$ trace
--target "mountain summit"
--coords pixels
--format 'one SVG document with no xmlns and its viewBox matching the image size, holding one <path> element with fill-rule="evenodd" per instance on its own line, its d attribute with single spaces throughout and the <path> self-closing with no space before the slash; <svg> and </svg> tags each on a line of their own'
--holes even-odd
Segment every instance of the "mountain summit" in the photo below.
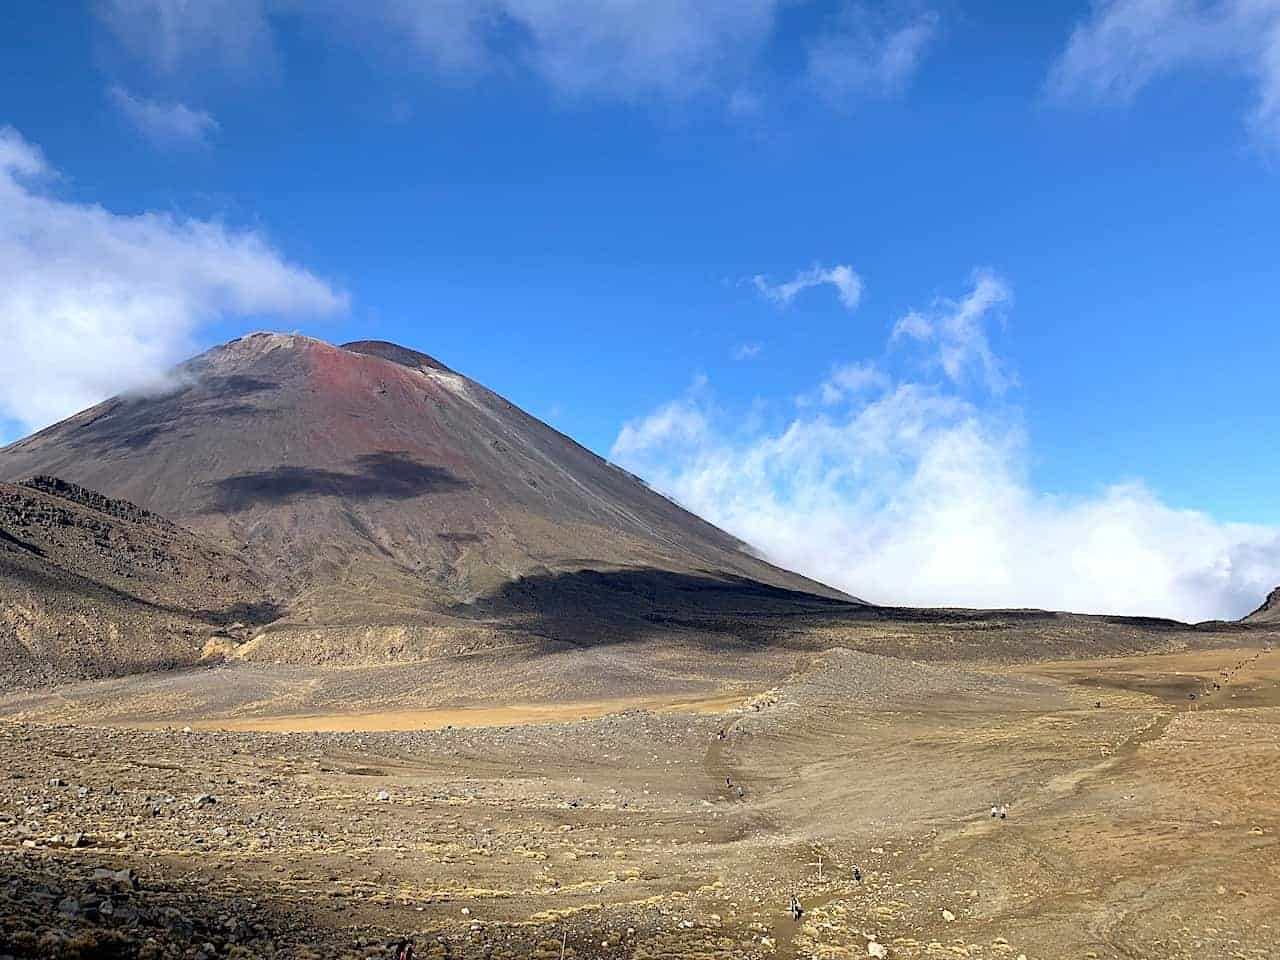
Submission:
<svg viewBox="0 0 1280 960">
<path fill-rule="evenodd" d="M 846 595 L 762 561 L 741 542 L 649 489 L 647 485 L 435 359 L 394 344 L 366 340 L 337 346 L 303 336 L 259 333 L 214 348 L 177 369 L 166 394 L 116 397 L 0 450 L 0 480 L 49 475 L 137 504 L 246 557 L 288 605 L 281 627 L 311 631 L 336 625 L 399 629 L 392 641 L 383 629 L 374 645 L 421 644 L 447 626 L 463 629 L 483 613 L 538 614 L 545 632 L 547 610 L 564 609 L 576 633 L 610 631 L 601 606 L 621 609 L 642 596 L 648 609 L 714 602 L 807 608 L 851 601 Z M 349 653 L 352 633 L 337 642 Z"/>
</svg>

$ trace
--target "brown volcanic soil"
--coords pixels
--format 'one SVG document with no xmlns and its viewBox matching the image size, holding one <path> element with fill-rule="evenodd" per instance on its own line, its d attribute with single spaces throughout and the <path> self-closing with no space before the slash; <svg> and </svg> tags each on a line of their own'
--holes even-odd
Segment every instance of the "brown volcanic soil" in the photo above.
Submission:
<svg viewBox="0 0 1280 960">
<path fill-rule="evenodd" d="M 253 624 L 272 617 L 275 611 L 263 583 L 244 561 L 214 548 L 188 532 L 135 506 L 46 477 L 21 485 L 0 483 L 0 688 L 19 685 L 31 687 L 66 678 L 108 675 L 192 664 L 200 658 L 211 640 L 231 646 L 247 637 Z"/>
<path fill-rule="evenodd" d="M 855 958 L 881 943 L 890 957 L 991 960 L 1268 958 L 1280 955 L 1280 775 L 1280 654 L 1235 648 L 1015 667 L 932 665 L 844 650 L 813 657 L 780 683 L 710 715 L 637 709 L 580 720 L 569 705 L 531 725 L 403 731 L 241 732 L 138 730 L 123 716 L 106 726 L 0 721 L 0 953 L 46 957 L 382 957 L 394 937 L 415 934 L 420 956 L 466 958 L 568 957 Z M 114 680 L 114 695 L 148 707 L 154 694 L 149 677 Z M 252 679 L 241 668 L 208 671 L 224 687 Z M 793 892 L 808 909 L 800 924 L 784 912 Z M 138 882 L 93 875 L 94 869 L 136 871 Z M 1009 805 L 1008 820 L 991 820 L 986 809 L 995 801 Z"/>
</svg>

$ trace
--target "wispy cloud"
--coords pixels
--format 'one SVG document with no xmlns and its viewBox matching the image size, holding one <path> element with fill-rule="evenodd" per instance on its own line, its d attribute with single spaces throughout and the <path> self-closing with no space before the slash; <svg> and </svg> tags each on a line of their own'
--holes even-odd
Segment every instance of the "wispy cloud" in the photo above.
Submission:
<svg viewBox="0 0 1280 960">
<path fill-rule="evenodd" d="M 760 343 L 746 343 L 740 345 L 733 351 L 733 355 L 736 360 L 743 360 L 752 359 L 760 355 L 763 348 Z"/>
<path fill-rule="evenodd" d="M 106 0 L 98 6 L 101 18 L 126 46 L 170 73 L 186 58 L 223 59 L 240 73 L 251 67 L 255 58 L 271 59 L 271 21 L 279 12 L 326 22 L 365 42 L 407 44 L 433 70 L 454 75 L 482 73 L 499 65 L 518 64 L 529 68 L 561 95 L 631 99 L 649 97 L 682 100 L 735 85 L 749 69 L 757 51 L 772 31 L 779 0 L 478 0 L 436 0 L 430 3 L 408 3 L 403 0 L 372 0 L 358 5 L 328 0 L 306 4 L 272 3 L 265 0 L 213 0 L 197 4 L 182 0 Z"/>
<path fill-rule="evenodd" d="M 190 353 L 196 332 L 208 322 L 243 316 L 323 314 L 345 309 L 346 297 L 321 278 L 287 261 L 257 232 L 232 230 L 216 222 L 152 213 L 124 216 L 95 205 L 63 201 L 48 189 L 57 176 L 36 147 L 11 128 L 0 129 L 0 293 L 0 417 L 36 429 L 121 391 L 156 384 L 173 363 Z"/>
<path fill-rule="evenodd" d="M 202 0 L 97 0 L 98 18 L 126 49 L 170 76 L 192 63 L 245 78 L 276 63 L 275 22 L 286 16 L 305 27 L 319 26 L 372 48 L 407 50 L 428 70 L 456 79 L 526 69 L 559 96 L 573 99 L 684 102 L 699 98 L 718 103 L 739 120 L 759 114 L 763 101 L 755 80 L 771 85 L 761 56 L 774 34 L 785 0 L 436 0 L 418 3 L 401 0 L 368 0 L 357 5 L 339 0 Z M 807 62 L 782 83 L 802 82 L 834 104 L 845 105 L 857 98 L 894 95 L 907 86 L 937 31 L 937 17 L 929 11 L 899 16 L 873 12 L 871 6 L 852 3 L 807 40 Z"/>
<path fill-rule="evenodd" d="M 1172 507 L 1139 482 L 1116 483 L 1088 496 L 1066 497 L 1038 491 L 1029 482 L 1030 445 L 1020 410 L 993 393 L 985 371 L 988 360 L 1004 372 L 1007 365 L 991 350 L 985 327 L 1009 302 L 1008 284 L 980 271 L 963 294 L 919 310 L 920 334 L 902 334 L 884 359 L 901 361 L 903 374 L 866 362 L 839 367 L 812 391 L 823 403 L 800 407 L 791 422 L 774 429 L 748 411 L 735 415 L 713 408 L 708 386 L 622 427 L 613 457 L 694 511 L 759 547 L 771 560 L 878 602 L 922 605 L 1011 606 L 1170 616 L 1192 621 L 1244 615 L 1280 580 L 1280 528 L 1218 522 L 1204 513 Z M 959 366 L 947 359 L 955 337 L 967 343 Z"/>
<path fill-rule="evenodd" d="M 127 49 L 150 62 L 162 73 L 173 74 L 195 64 L 207 69 L 242 77 L 256 75 L 273 62 L 272 36 L 268 13 L 272 5 L 266 0 L 96 0 L 93 10 Z"/>
<path fill-rule="evenodd" d="M 108 92 L 109 97 L 123 116 L 145 137 L 157 146 L 168 148 L 184 146 L 207 146 L 211 137 L 218 131 L 219 125 L 213 116 L 207 112 L 191 108 L 181 103 L 163 103 L 137 97 L 120 87 L 113 87 Z"/>
<path fill-rule="evenodd" d="M 809 48 L 807 58 L 807 79 L 812 88 L 828 102 L 845 108 L 862 100 L 897 96 L 906 89 L 938 33 L 939 17 L 932 10 L 897 16 L 861 3 L 847 3 L 835 29 L 816 39 Z"/>
<path fill-rule="evenodd" d="M 817 265 L 797 274 L 792 280 L 772 285 L 764 275 L 756 275 L 750 278 L 750 282 L 763 297 L 782 306 L 788 305 L 801 293 L 811 288 L 828 285 L 833 287 L 842 305 L 850 311 L 856 309 L 861 299 L 863 284 L 859 275 L 849 265 L 837 265 L 829 268 Z"/>
<path fill-rule="evenodd" d="M 987 320 L 1002 316 L 1001 312 L 1012 300 L 1011 288 L 993 270 L 975 270 L 971 290 L 960 300 L 938 299 L 927 311 L 913 310 L 902 317 L 893 328 L 891 343 L 907 339 L 936 345 L 934 359 L 953 383 L 962 384 L 971 376 L 977 376 L 992 393 L 1001 394 L 1013 384 L 1015 379 L 992 351 L 987 333 Z"/>
<path fill-rule="evenodd" d="M 836 367 L 825 381 L 819 387 L 818 396 L 821 403 L 828 406 L 836 405 L 849 398 L 865 393 L 884 389 L 890 382 L 889 377 L 873 362 L 864 361 L 844 364 Z"/>
<path fill-rule="evenodd" d="M 1055 61 L 1048 79 L 1049 92 L 1060 100 L 1081 99 L 1102 103 L 1127 104 L 1143 89 L 1162 76 L 1185 69 L 1227 70 L 1254 80 L 1256 97 L 1247 117 L 1250 127 L 1260 141 L 1272 147 L 1280 146 L 1280 3 L 1270 0 L 1096 0 L 1089 15 L 1075 27 L 1064 51 Z"/>
<path fill-rule="evenodd" d="M 644 3 L 622 0 L 503 0 L 503 14 L 525 31 L 532 42 L 530 57 L 536 69 L 555 89 L 572 94 L 599 94 L 628 97 L 651 94 L 678 100 L 716 87 L 743 74 L 773 26 L 777 0 L 650 0 Z"/>
</svg>

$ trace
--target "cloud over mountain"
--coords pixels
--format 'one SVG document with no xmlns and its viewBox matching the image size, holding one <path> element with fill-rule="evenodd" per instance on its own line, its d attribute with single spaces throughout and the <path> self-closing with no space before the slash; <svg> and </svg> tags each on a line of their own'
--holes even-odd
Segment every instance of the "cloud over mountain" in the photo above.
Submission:
<svg viewBox="0 0 1280 960">
<path fill-rule="evenodd" d="M 220 223 L 157 212 L 121 215 L 94 204 L 63 199 L 56 194 L 57 176 L 38 148 L 11 128 L 0 128 L 0 335 L 6 346 L 0 353 L 0 417 L 36 429 L 121 391 L 158 386 L 166 370 L 192 350 L 193 338 L 203 325 L 226 317 L 323 315 L 345 308 L 346 296 L 326 281 L 287 260 L 258 232 L 232 229 Z"/>
<path fill-rule="evenodd" d="M 761 549 L 769 559 L 876 602 L 915 605 L 1011 606 L 1167 616 L 1193 621 L 1243 616 L 1269 589 L 1280 560 L 1280 529 L 1219 522 L 1204 514 L 1171 506 L 1140 482 L 1117 482 L 1087 496 L 1064 496 L 1037 490 L 1029 477 L 1030 443 L 1020 410 L 1000 396 L 1014 381 L 988 340 L 987 325 L 1009 300 L 1009 285 L 990 271 L 976 273 L 966 293 L 915 312 L 878 361 L 841 365 L 814 390 L 784 425 L 750 427 L 748 417 L 733 418 L 713 404 L 705 385 L 624 426 L 612 456 L 684 505 Z"/>
</svg>

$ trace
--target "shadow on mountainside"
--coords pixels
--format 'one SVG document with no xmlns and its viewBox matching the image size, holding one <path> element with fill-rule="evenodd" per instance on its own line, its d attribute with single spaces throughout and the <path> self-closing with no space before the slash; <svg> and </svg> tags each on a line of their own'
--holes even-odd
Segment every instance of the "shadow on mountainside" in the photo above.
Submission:
<svg viewBox="0 0 1280 960">
<path fill-rule="evenodd" d="M 39 557 L 44 557 L 44 551 L 38 546 L 21 539 L 0 528 L 0 545 L 19 549 L 35 555 Z"/>
<path fill-rule="evenodd" d="M 261 415 L 267 411 L 243 400 L 248 396 L 280 389 L 277 383 L 249 376 L 232 375 L 223 377 L 207 377 L 162 397 L 124 396 L 115 401 L 69 442 L 78 452 L 87 455 L 100 455 L 113 452 L 122 453 L 145 449 L 180 423 Z"/>
<path fill-rule="evenodd" d="M 679 573 L 645 568 L 609 571 L 587 569 L 522 577 L 477 600 L 451 608 L 453 616 L 490 623 L 496 629 L 537 641 L 548 655 L 571 647 L 595 647 L 658 640 L 697 645 L 708 649 L 748 651 L 765 647 L 813 651 L 839 646 L 875 653 L 943 661 L 989 660 L 1015 662 L 1064 657 L 1111 655 L 1216 643 L 1247 642 L 1262 631 L 1241 624 L 1188 624 L 1152 618 L 1084 615 L 1028 609 L 994 610 L 901 608 L 852 603 L 766 585 L 743 578 L 709 572 Z"/>
<path fill-rule="evenodd" d="M 856 604 L 767 585 L 739 576 L 708 573 L 678 573 L 649 568 L 610 571 L 584 570 L 522 577 L 471 603 L 455 605 L 450 612 L 459 617 L 495 621 L 554 643 L 592 646 L 632 642 L 660 635 L 685 634 L 692 639 L 723 645 L 751 647 L 779 641 L 781 625 L 792 619 L 828 618 L 859 609 Z"/>
<path fill-rule="evenodd" d="M 258 504 L 279 504 L 306 497 L 327 496 L 363 500 L 375 498 L 408 499 L 425 494 L 444 493 L 467 488 L 470 484 L 443 467 L 420 462 L 403 451 L 391 451 L 363 455 L 355 459 L 356 472 L 345 472 L 313 467 L 281 466 L 269 470 L 237 475 L 217 481 L 213 512 L 242 510 Z"/>
</svg>

